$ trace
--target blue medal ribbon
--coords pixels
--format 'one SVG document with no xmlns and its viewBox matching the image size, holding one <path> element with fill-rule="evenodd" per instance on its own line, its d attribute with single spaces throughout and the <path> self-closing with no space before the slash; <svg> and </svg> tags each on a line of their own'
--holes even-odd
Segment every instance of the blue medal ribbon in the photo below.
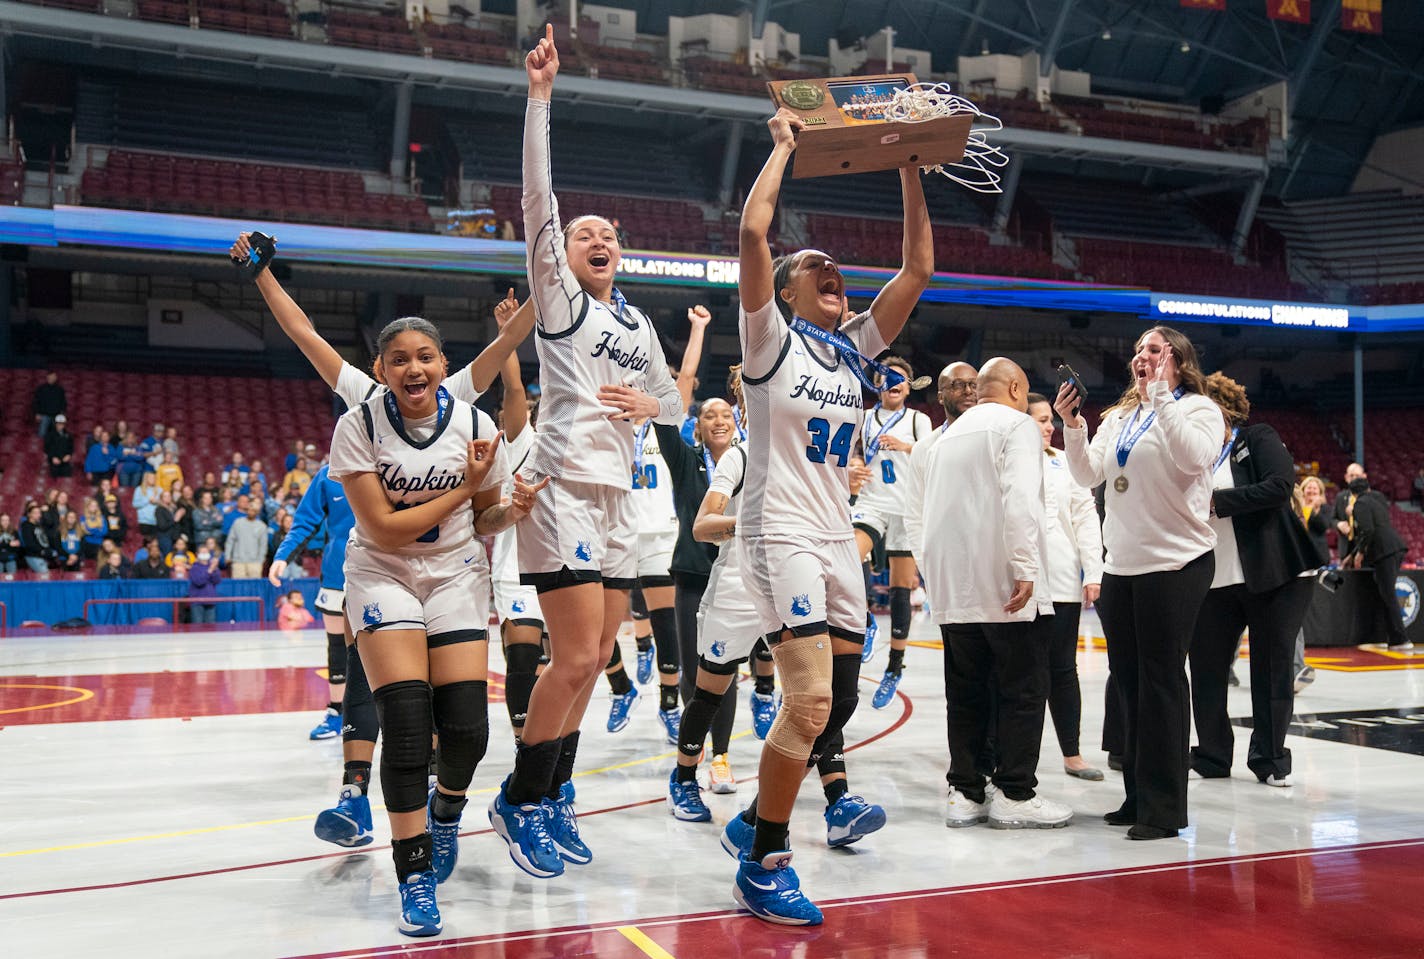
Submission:
<svg viewBox="0 0 1424 959">
<path fill-rule="evenodd" d="M 647 434 L 651 428 L 651 420 L 646 420 L 639 426 L 635 427 L 635 457 L 633 467 L 633 484 L 635 488 L 643 487 L 644 465 L 644 446 Z"/>
<path fill-rule="evenodd" d="M 1133 429 L 1143 409 L 1143 404 L 1139 403 L 1135 410 L 1131 420 L 1125 422 L 1117 440 L 1117 460 L 1120 467 L 1125 467 L 1127 461 L 1131 451 L 1155 421 L 1156 411 L 1152 411 L 1134 431 L 1129 435 L 1129 431 Z M 1185 392 L 1185 388 L 1180 386 L 1173 391 L 1173 399 L 1180 399 Z"/>
<path fill-rule="evenodd" d="M 704 443 L 702 447 L 702 453 L 706 476 L 709 484 L 714 474 L 715 468 L 715 463 Z"/>
<path fill-rule="evenodd" d="M 866 417 L 863 432 L 864 460 L 866 464 L 871 463 L 881 449 L 881 437 L 898 423 L 905 415 L 906 409 L 902 407 L 871 437 L 870 432 L 873 422 L 873 415 L 879 412 L 882 408 L 881 404 L 877 404 L 875 408 L 871 411 L 872 415 Z"/>
<path fill-rule="evenodd" d="M 404 420 L 395 397 L 394 391 L 388 389 L 384 399 L 387 411 L 392 423 L 398 426 L 401 432 L 405 432 Z M 436 429 L 438 430 L 442 422 L 448 418 L 448 412 L 451 401 L 450 395 L 442 385 L 437 388 L 437 402 Z"/>
<path fill-rule="evenodd" d="M 739 406 L 733 406 L 732 411 L 735 424 L 741 441 L 746 441 L 747 437 L 746 429 L 743 425 L 741 412 Z"/>
<path fill-rule="evenodd" d="M 1230 435 L 1224 445 L 1221 453 L 1215 463 L 1212 473 L 1219 469 L 1228 456 L 1239 433 L 1239 427 L 1233 427 Z"/>
<path fill-rule="evenodd" d="M 845 335 L 839 331 L 829 332 L 795 315 L 789 325 L 794 331 L 819 340 L 834 348 L 864 387 L 871 392 L 879 393 L 892 388 L 905 381 L 905 377 L 898 371 L 860 353 Z M 877 386 L 865 371 L 866 367 L 883 378 L 883 385 Z"/>
</svg>

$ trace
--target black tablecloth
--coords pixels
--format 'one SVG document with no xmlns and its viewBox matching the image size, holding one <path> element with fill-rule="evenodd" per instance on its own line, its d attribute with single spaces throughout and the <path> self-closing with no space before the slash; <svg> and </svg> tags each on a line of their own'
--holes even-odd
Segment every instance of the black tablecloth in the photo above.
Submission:
<svg viewBox="0 0 1424 959">
<path fill-rule="evenodd" d="M 1374 598 L 1375 586 L 1369 570 L 1338 570 L 1341 579 L 1337 588 L 1332 592 L 1318 578 L 1304 623 L 1306 646 L 1353 646 L 1387 641 L 1382 612 Z M 1424 571 L 1412 569 L 1400 570 L 1396 596 L 1403 607 L 1407 636 L 1416 644 L 1424 645 L 1424 617 L 1421 613 L 1421 596 L 1424 592 Z"/>
</svg>

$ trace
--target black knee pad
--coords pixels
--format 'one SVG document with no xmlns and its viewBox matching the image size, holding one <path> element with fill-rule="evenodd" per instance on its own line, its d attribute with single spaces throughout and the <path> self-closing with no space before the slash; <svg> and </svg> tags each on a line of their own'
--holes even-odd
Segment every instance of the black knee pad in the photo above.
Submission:
<svg viewBox="0 0 1424 959">
<path fill-rule="evenodd" d="M 622 658 L 620 644 L 615 640 L 613 647 L 612 653 L 608 662 L 605 667 L 605 671 L 622 665 Z"/>
<path fill-rule="evenodd" d="M 509 644 L 505 650 L 506 666 L 505 699 L 511 722 L 516 726 L 522 726 L 527 712 L 529 699 L 537 678 L 536 671 L 542 655 L 540 644 L 526 643 Z"/>
<path fill-rule="evenodd" d="M 758 661 L 767 662 L 774 662 L 774 658 L 769 646 L 764 637 L 758 640 L 754 647 L 754 656 Z"/>
<path fill-rule="evenodd" d="M 340 684 L 347 681 L 347 654 L 344 634 L 327 632 L 326 636 L 328 641 L 328 681 L 333 684 Z"/>
<path fill-rule="evenodd" d="M 641 587 L 636 586 L 631 590 L 630 611 L 631 618 L 635 620 L 643 620 L 649 618 L 649 612 Z"/>
<path fill-rule="evenodd" d="M 833 656 L 832 679 L 832 701 L 829 715 L 825 728 L 814 743 L 808 765 L 816 764 L 831 751 L 830 746 L 838 739 L 843 743 L 842 730 L 857 708 L 860 659 L 860 654 L 842 654 Z"/>
<path fill-rule="evenodd" d="M 847 770 L 844 754 L 844 738 L 843 731 L 839 731 L 828 740 L 822 753 L 814 762 L 820 776 L 825 776 L 837 774 L 845 774 Z"/>
<path fill-rule="evenodd" d="M 909 588 L 903 587 L 891 587 L 890 592 L 890 604 L 891 634 L 892 638 L 903 639 L 908 637 L 912 615 L 912 608 L 910 598 L 911 592 Z"/>
<path fill-rule="evenodd" d="M 439 734 L 438 779 L 440 785 L 451 791 L 462 792 L 468 788 L 479 761 L 484 757 L 488 743 L 487 684 L 483 681 L 463 681 L 435 687 L 433 693 L 434 725 Z"/>
<path fill-rule="evenodd" d="M 375 690 L 374 697 L 383 737 L 380 771 L 382 787 L 388 811 L 395 813 L 414 812 L 424 807 L 427 801 L 429 763 L 431 754 L 433 729 L 431 688 L 426 682 L 410 680 L 388 684 Z"/>
<path fill-rule="evenodd" d="M 357 646 L 353 644 L 345 648 L 347 660 L 346 681 L 343 696 L 343 741 L 375 742 L 379 731 L 376 706 L 364 669 Z"/>
<path fill-rule="evenodd" d="M 691 757 L 699 756 L 703 749 L 707 735 L 711 728 L 718 710 L 726 694 L 713 692 L 697 686 L 681 720 L 680 729 L 679 753 Z"/>
<path fill-rule="evenodd" d="M 656 651 L 657 668 L 660 673 L 676 674 L 679 670 L 680 653 L 678 644 L 676 615 L 674 607 L 649 610 L 648 615 L 651 624 Z"/>
</svg>

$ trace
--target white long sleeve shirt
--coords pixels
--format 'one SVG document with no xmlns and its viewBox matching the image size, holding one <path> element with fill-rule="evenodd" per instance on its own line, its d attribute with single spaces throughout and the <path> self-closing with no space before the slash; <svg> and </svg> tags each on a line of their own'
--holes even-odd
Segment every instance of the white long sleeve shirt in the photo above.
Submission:
<svg viewBox="0 0 1424 959">
<path fill-rule="evenodd" d="M 1044 561 L 1047 554 L 1047 518 L 1044 506 L 1042 441 L 1037 426 L 1028 416 L 1000 403 L 980 403 L 959 417 L 929 451 L 925 474 L 923 551 L 925 582 L 934 584 L 930 595 L 934 618 L 939 624 L 1031 622 L 1038 614 L 1053 614 Z M 1002 609 L 1013 593 L 1015 580 L 1035 582 L 1032 599 L 1015 614 Z"/>
<path fill-rule="evenodd" d="M 1064 428 L 1066 453 L 1073 478 L 1085 488 L 1107 483 L 1103 537 L 1107 554 L 1103 571 L 1122 576 L 1177 570 L 1215 547 L 1216 536 L 1208 521 L 1212 486 L 1211 470 L 1225 437 L 1225 420 L 1215 403 L 1201 394 L 1184 393 L 1178 401 L 1164 382 L 1149 387 L 1147 408 L 1141 415 L 1156 411 L 1155 419 L 1132 448 L 1124 465 L 1118 464 L 1117 445 L 1135 410 L 1114 409 L 1103 419 L 1090 445 L 1086 428 Z"/>
<path fill-rule="evenodd" d="M 1073 481 L 1063 451 L 1051 448 L 1044 451 L 1045 507 L 1047 522 L 1049 592 L 1055 603 L 1082 603 L 1084 585 L 1100 585 L 1102 572 L 1102 531 L 1092 491 Z"/>
<path fill-rule="evenodd" d="M 903 523 L 912 554 L 918 569 L 924 570 L 923 546 L 925 505 L 924 501 L 925 477 L 930 452 L 941 438 L 948 425 L 947 423 L 916 443 L 909 455 L 909 464 L 905 481 Z M 925 585 L 932 608 L 936 605 L 930 585 L 927 581 Z"/>
</svg>

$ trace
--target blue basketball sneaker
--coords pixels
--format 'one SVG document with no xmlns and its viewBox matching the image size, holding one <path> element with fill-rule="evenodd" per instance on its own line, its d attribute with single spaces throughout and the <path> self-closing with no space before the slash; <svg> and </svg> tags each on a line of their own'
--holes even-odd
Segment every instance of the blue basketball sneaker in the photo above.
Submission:
<svg viewBox="0 0 1424 959">
<path fill-rule="evenodd" d="M 764 694 L 753 691 L 750 700 L 753 722 L 754 735 L 760 740 L 765 740 L 774 722 L 779 709 L 780 697 L 775 694 Z"/>
<path fill-rule="evenodd" d="M 368 797 L 360 792 L 359 785 L 347 784 L 342 786 L 337 805 L 318 814 L 314 828 L 315 835 L 322 840 L 350 848 L 363 846 L 373 842 L 371 811 Z"/>
<path fill-rule="evenodd" d="M 902 675 L 899 671 L 886 670 L 878 687 L 872 698 L 872 706 L 876 709 L 882 709 L 889 705 L 896 693 Z"/>
<path fill-rule="evenodd" d="M 761 862 L 749 861 L 745 856 L 740 858 L 733 896 L 739 904 L 760 919 L 783 925 L 819 925 L 824 920 L 821 911 L 799 890 L 799 878 L 790 865 L 792 855 L 789 849 L 768 854 Z"/>
<path fill-rule="evenodd" d="M 723 849 L 734 858 L 741 859 L 750 853 L 753 846 L 755 835 L 755 826 L 745 822 L 740 813 L 732 817 L 724 828 L 720 841 Z"/>
<path fill-rule="evenodd" d="M 654 648 L 650 646 L 646 649 L 638 649 L 636 655 L 636 680 L 639 685 L 646 685 L 651 681 L 654 663 Z"/>
<path fill-rule="evenodd" d="M 431 790 L 427 805 L 427 828 L 432 840 L 432 865 L 437 884 L 442 883 L 449 879 L 458 861 L 460 817 L 451 822 L 442 822 L 434 816 L 434 806 L 435 790 Z"/>
<path fill-rule="evenodd" d="M 330 739 L 342 735 L 342 721 L 341 714 L 328 708 L 322 719 L 309 733 L 309 739 L 313 741 Z"/>
<path fill-rule="evenodd" d="M 868 662 L 871 658 L 873 654 L 878 633 L 878 624 L 873 615 L 867 616 L 867 623 L 865 633 L 865 640 L 862 651 L 861 658 L 862 663 Z"/>
<path fill-rule="evenodd" d="M 530 875 L 539 878 L 548 878 L 562 874 L 564 870 L 563 861 L 550 835 L 546 819 L 547 807 L 542 804 L 513 805 L 506 800 L 504 792 L 508 777 L 498 791 L 489 808 L 489 818 L 495 832 L 507 843 L 511 858 L 517 866 Z"/>
<path fill-rule="evenodd" d="M 615 694 L 611 696 L 609 719 L 607 723 L 607 732 L 616 733 L 625 728 L 628 724 L 630 712 L 639 700 L 640 696 L 638 689 L 635 685 L 625 694 Z"/>
<path fill-rule="evenodd" d="M 436 881 L 433 871 L 411 874 L 400 884 L 401 914 L 398 929 L 403 935 L 420 937 L 437 935 L 441 932 L 442 924 L 435 893 Z"/>
<path fill-rule="evenodd" d="M 842 796 L 832 805 L 826 808 L 824 815 L 827 825 L 827 843 L 833 848 L 853 844 L 865 836 L 882 828 L 886 822 L 886 814 L 880 805 L 870 804 L 860 796 L 848 794 Z"/>
<path fill-rule="evenodd" d="M 669 710 L 659 710 L 658 717 L 663 726 L 669 744 L 678 745 L 681 713 L 677 706 Z"/>
<path fill-rule="evenodd" d="M 711 820 L 711 811 L 700 798 L 700 788 L 696 779 L 681 782 L 677 778 L 677 769 L 675 766 L 669 778 L 668 806 L 673 816 L 678 820 L 690 822 L 705 822 Z"/>
<path fill-rule="evenodd" d="M 553 843 L 563 861 L 576 864 L 587 864 L 593 857 L 592 852 L 581 839 L 573 806 L 574 789 L 570 781 L 561 786 L 559 800 L 545 800 L 547 828 Z"/>
</svg>

